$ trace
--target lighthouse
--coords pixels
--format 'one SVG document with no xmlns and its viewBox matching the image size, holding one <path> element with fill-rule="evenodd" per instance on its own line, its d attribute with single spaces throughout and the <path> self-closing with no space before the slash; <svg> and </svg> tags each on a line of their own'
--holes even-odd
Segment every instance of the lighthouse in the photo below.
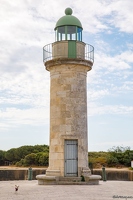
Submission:
<svg viewBox="0 0 133 200">
<path fill-rule="evenodd" d="M 70 183 L 75 182 L 79 183 L 82 177 L 86 183 L 90 183 L 98 184 L 98 182 L 101 177 L 92 175 L 88 166 L 88 138 L 87 115 L 87 74 L 92 68 L 94 60 L 94 47 L 89 44 L 84 43 L 82 40 L 82 33 L 83 29 L 82 25 L 80 21 L 77 17 L 73 16 L 73 12 L 71 8 L 65 8 L 65 15 L 58 20 L 56 24 L 54 29 L 55 33 L 55 42 L 51 44 L 44 46 L 43 51 L 43 59 L 45 68 L 50 74 L 50 133 L 49 156 L 49 166 L 47 170 L 45 175 L 37 175 L 38 184 L 54 184 L 64 182 Z"/>
</svg>

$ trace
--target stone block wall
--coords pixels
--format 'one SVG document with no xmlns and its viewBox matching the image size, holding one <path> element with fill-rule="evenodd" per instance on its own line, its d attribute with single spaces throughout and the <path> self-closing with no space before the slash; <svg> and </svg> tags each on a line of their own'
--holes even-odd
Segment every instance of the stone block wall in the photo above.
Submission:
<svg viewBox="0 0 133 200">
<path fill-rule="evenodd" d="M 74 63 L 75 64 L 70 64 L 66 62 L 65 64 L 56 65 L 50 66 L 50 77 L 51 81 L 50 92 L 50 149 L 49 162 L 49 166 L 48 170 L 60 170 L 60 175 L 64 177 L 64 140 L 74 139 L 78 140 L 78 162 L 79 176 L 82 167 L 88 167 L 88 147 L 87 124 L 87 91 L 86 80 L 87 76 L 88 66 L 86 66 Z M 90 65 L 89 68 L 90 70 Z"/>
</svg>

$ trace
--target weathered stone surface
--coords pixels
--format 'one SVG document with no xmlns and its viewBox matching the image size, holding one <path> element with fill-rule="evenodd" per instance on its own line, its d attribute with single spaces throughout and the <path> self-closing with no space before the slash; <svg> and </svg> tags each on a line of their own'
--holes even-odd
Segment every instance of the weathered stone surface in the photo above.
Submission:
<svg viewBox="0 0 133 200">
<path fill-rule="evenodd" d="M 51 81 L 50 92 L 50 145 L 49 166 L 48 171 L 51 171 L 51 175 L 53 175 L 55 170 L 59 170 L 61 176 L 64 176 L 64 139 L 78 139 L 78 176 L 80 176 L 82 168 L 88 167 L 88 157 L 87 124 L 87 92 L 86 83 L 87 73 L 90 69 L 90 64 L 86 65 L 86 62 L 83 64 L 72 61 L 70 64 L 70 60 L 66 60 L 64 65 L 64 60 L 60 60 L 60 64 L 53 65 L 55 64 L 53 62 L 51 66 L 47 61 L 46 67 L 50 72 Z"/>
<path fill-rule="evenodd" d="M 70 41 L 60 41 L 58 42 L 54 42 L 52 45 L 52 54 L 53 58 L 57 58 L 66 57 L 67 59 L 68 55 L 68 42 Z M 77 54 L 77 58 L 79 58 L 84 59 L 85 55 L 85 43 L 78 41 L 76 41 L 76 48 L 77 46 L 76 50 Z"/>
<path fill-rule="evenodd" d="M 41 175 L 37 175 L 36 178 L 38 180 L 38 184 L 41 185 L 51 185 L 52 183 L 52 185 L 56 184 L 58 178 L 54 176 L 48 176 L 47 174 L 47 176 L 43 174 L 39 174 Z"/>
</svg>

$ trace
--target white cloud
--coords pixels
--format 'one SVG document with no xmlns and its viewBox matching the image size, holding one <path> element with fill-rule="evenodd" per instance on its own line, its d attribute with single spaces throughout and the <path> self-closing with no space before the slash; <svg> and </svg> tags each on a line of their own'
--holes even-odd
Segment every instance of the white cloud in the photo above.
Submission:
<svg viewBox="0 0 133 200">
<path fill-rule="evenodd" d="M 18 109 L 11 107 L 13 108 L 8 108 L 4 111 L 0 111 L 0 116 L 1 120 L 3 118 L 5 122 L 5 124 L 7 124 L 15 127 L 16 126 L 24 125 L 25 124 L 37 126 L 48 123 L 49 115 L 49 109 L 46 107 L 37 108 L 27 109 L 20 109 L 22 108 Z M 4 126 L 4 123 L 0 124 L 0 125 Z M 8 121 L 9 119 L 9 123 Z"/>
<path fill-rule="evenodd" d="M 133 63 L 133 51 L 124 51 L 126 52 L 122 52 L 119 56 L 118 54 L 118 59 L 121 60 L 126 61 L 128 63 Z"/>
<path fill-rule="evenodd" d="M 36 125 L 38 126 L 48 122 L 49 114 L 49 95 L 50 79 L 49 72 L 46 71 L 42 61 L 42 47 L 47 44 L 54 42 L 54 28 L 58 19 L 64 15 L 64 11 L 66 7 L 72 7 L 73 11 L 73 15 L 79 18 L 83 26 L 83 30 L 86 34 L 86 40 L 90 42 L 90 37 L 94 40 L 95 48 L 95 62 L 92 70 L 88 74 L 88 91 L 89 103 L 88 105 L 89 115 L 116 114 L 129 114 L 133 113 L 133 107 L 129 105 L 125 105 L 121 102 L 116 102 L 111 106 L 111 102 L 104 104 L 104 99 L 111 97 L 115 94 L 130 95 L 133 88 L 132 72 L 133 62 L 132 43 L 125 40 L 133 31 L 133 25 L 132 16 L 133 4 L 132 0 L 122 1 L 124 0 L 89 0 L 83 0 L 72 1 L 58 0 L 58 2 L 51 0 L 48 1 L 44 0 L 23 0 L 17 1 L 1 0 L 0 5 L 1 9 L 0 16 L 0 25 L 1 29 L 0 34 L 0 71 L 1 75 L 0 82 L 0 129 L 3 130 L 23 124 Z M 113 36 L 115 31 L 120 32 L 114 36 L 117 37 L 121 37 L 123 41 L 124 51 L 118 44 L 112 45 L 112 41 L 107 41 L 103 38 L 106 32 L 106 38 L 109 34 Z M 117 47 L 118 52 L 113 52 L 111 51 Z"/>
<path fill-rule="evenodd" d="M 88 96 L 89 101 L 94 101 L 94 100 L 102 98 L 108 95 L 109 95 L 109 90 L 108 89 L 102 90 L 96 90 L 98 91 L 94 90 L 91 90 L 88 88 L 89 89 L 87 94 Z"/>
<path fill-rule="evenodd" d="M 112 19 L 110 20 L 112 24 L 113 25 L 120 29 L 120 31 L 129 33 L 133 33 L 133 19 L 132 21 L 133 15 L 132 11 L 133 9 L 133 4 L 132 0 L 125 0 L 127 1 L 120 0 L 116 0 L 118 1 L 113 1 L 111 5 L 110 6 L 112 10 Z"/>
<path fill-rule="evenodd" d="M 108 55 L 104 53 L 100 52 L 98 52 L 95 56 L 95 65 L 97 68 L 97 70 L 101 70 L 103 68 L 110 72 L 113 71 L 117 71 L 130 69 L 131 67 L 131 65 L 129 63 L 132 58 L 131 59 L 132 55 L 132 51 L 131 53 L 124 52 L 121 54 L 116 55 L 114 56 Z M 130 60 L 128 60 L 128 57 L 130 57 Z"/>
<path fill-rule="evenodd" d="M 133 106 L 116 105 L 102 105 L 94 103 L 89 102 L 88 107 L 88 112 L 89 116 L 98 115 L 96 116 L 105 114 L 107 115 L 110 114 L 121 115 L 132 114 L 133 112 Z"/>
<path fill-rule="evenodd" d="M 93 142 L 95 141 L 91 142 L 90 140 L 89 145 L 89 151 L 99 151 L 99 149 L 102 149 L 102 151 L 107 151 L 113 147 L 115 146 L 115 147 L 119 146 L 120 148 L 120 146 L 125 147 L 129 147 L 133 146 L 133 141 L 127 141 L 129 140 L 125 141 L 125 140 L 114 141 L 115 140 L 108 142 Z"/>
</svg>

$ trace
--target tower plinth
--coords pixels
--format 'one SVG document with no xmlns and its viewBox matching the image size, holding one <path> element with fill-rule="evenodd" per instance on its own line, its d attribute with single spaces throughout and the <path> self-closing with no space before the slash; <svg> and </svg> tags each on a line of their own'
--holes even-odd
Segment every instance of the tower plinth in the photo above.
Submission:
<svg viewBox="0 0 133 200">
<path fill-rule="evenodd" d="M 60 18 L 57 22 L 55 28 L 55 43 L 44 46 L 44 63 L 46 68 L 50 73 L 50 139 L 49 166 L 46 172 L 46 176 L 39 179 L 39 177 L 43 175 L 38 175 L 37 178 L 40 181 L 39 184 L 56 183 L 61 183 L 61 181 L 70 181 L 71 183 L 77 181 L 78 184 L 81 180 L 81 177 L 84 177 L 88 185 L 90 180 L 95 184 L 97 184 L 100 177 L 98 176 L 93 177 L 93 182 L 92 180 L 90 170 L 88 166 L 88 139 L 87 116 L 87 72 L 91 70 L 93 65 L 94 57 L 94 49 L 91 45 L 85 44 L 82 40 L 82 32 L 83 28 L 81 23 L 76 17 L 72 16 L 72 9 L 68 8 L 64 11 L 66 15 Z"/>
</svg>

